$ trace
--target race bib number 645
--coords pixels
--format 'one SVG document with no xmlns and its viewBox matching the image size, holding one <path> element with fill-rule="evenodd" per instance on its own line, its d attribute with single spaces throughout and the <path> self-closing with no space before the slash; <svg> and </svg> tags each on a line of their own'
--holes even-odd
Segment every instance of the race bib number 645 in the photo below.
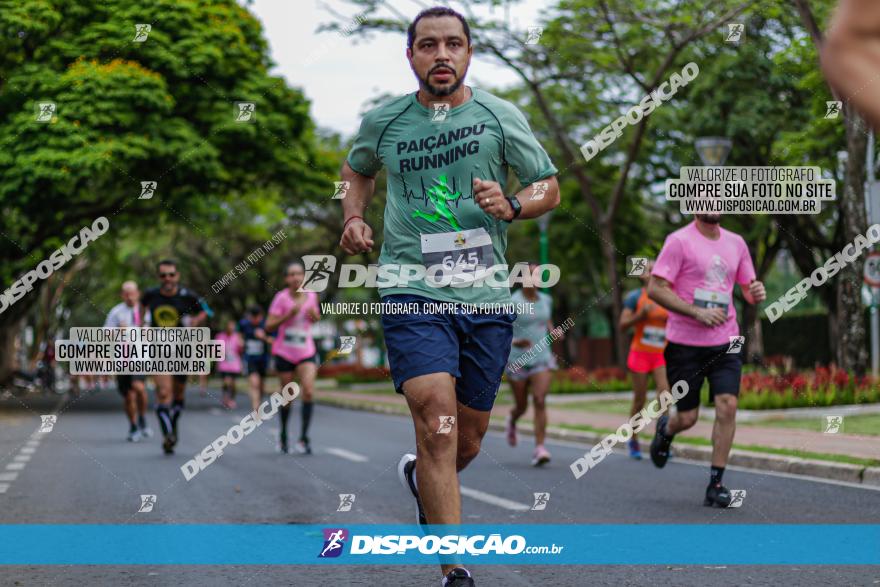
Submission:
<svg viewBox="0 0 880 587">
<path fill-rule="evenodd" d="M 493 250 L 491 237 L 484 228 L 421 235 L 422 261 L 428 273 L 426 280 L 439 284 L 444 282 L 445 276 L 452 275 L 452 283 L 463 283 L 473 281 L 481 276 L 493 263 Z M 431 267 L 442 266 L 442 271 L 431 271 Z"/>
</svg>

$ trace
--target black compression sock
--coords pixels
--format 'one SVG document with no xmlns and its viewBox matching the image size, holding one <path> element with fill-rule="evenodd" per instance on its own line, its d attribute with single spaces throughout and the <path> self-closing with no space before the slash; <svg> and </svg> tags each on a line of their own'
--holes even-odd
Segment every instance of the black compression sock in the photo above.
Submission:
<svg viewBox="0 0 880 587">
<path fill-rule="evenodd" d="M 173 400 L 171 408 L 171 420 L 174 425 L 177 421 L 183 409 L 184 405 L 183 400 Z"/>
<path fill-rule="evenodd" d="M 710 485 L 720 485 L 722 481 L 723 474 L 726 468 L 722 467 L 719 467 L 711 466 L 710 473 Z"/>
<path fill-rule="evenodd" d="M 281 423 L 281 434 L 283 438 L 287 438 L 287 425 L 290 413 L 290 405 L 286 405 L 279 408 L 279 412 Z"/>
<path fill-rule="evenodd" d="M 144 429 L 142 428 L 146 428 L 146 423 L 145 419 L 143 415 L 139 415 L 138 418 L 138 427 Z"/>
<path fill-rule="evenodd" d="M 165 404 L 159 404 L 156 409 L 156 412 L 163 435 L 167 435 L 171 431 L 172 424 L 170 415 L 169 406 Z"/>
<path fill-rule="evenodd" d="M 300 439 L 307 442 L 308 436 L 308 432 L 313 410 L 313 402 L 303 402 L 301 409 L 301 413 L 302 429 Z"/>
</svg>

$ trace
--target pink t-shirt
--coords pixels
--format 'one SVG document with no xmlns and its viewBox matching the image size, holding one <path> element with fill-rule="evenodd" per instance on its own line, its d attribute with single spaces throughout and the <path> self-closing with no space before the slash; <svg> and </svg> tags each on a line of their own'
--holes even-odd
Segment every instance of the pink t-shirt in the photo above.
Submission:
<svg viewBox="0 0 880 587">
<path fill-rule="evenodd" d="M 316 348 L 311 333 L 312 321 L 307 314 L 310 308 L 318 309 L 318 295 L 314 292 L 305 292 L 306 298 L 299 311 L 289 319 L 279 326 L 272 347 L 272 354 L 279 356 L 293 363 L 297 363 L 315 354 Z M 295 303 L 289 289 L 285 288 L 277 293 L 273 299 L 268 311 L 269 315 L 283 316 L 293 307 Z"/>
<path fill-rule="evenodd" d="M 691 223 L 668 235 L 651 273 L 670 282 L 675 293 L 686 302 L 703 307 L 721 307 L 726 309 L 727 321 L 717 327 L 707 327 L 691 317 L 670 311 L 667 324 L 667 340 L 679 344 L 704 347 L 730 344 L 730 337 L 739 334 L 733 295 L 734 285 L 748 286 L 757 276 L 746 244 L 741 236 L 721 228 L 719 240 L 711 240 L 700 233 L 695 224 Z"/>
<path fill-rule="evenodd" d="M 226 331 L 216 334 L 215 339 L 219 341 L 225 341 L 225 360 L 218 363 L 218 371 L 228 373 L 240 373 L 242 369 L 241 360 L 240 356 L 242 351 L 243 345 L 241 338 L 237 333 L 227 334 Z"/>
</svg>

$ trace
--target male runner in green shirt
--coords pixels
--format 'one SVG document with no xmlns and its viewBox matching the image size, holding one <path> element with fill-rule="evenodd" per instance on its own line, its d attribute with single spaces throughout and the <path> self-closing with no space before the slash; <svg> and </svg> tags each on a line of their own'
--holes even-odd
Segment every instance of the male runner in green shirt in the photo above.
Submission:
<svg viewBox="0 0 880 587">
<path fill-rule="evenodd" d="M 372 230 L 362 216 L 375 188 L 374 177 L 384 165 L 388 170 L 388 190 L 384 218 L 384 240 L 379 265 L 414 265 L 445 270 L 379 290 L 385 304 L 456 302 L 462 304 L 509 303 L 508 270 L 499 270 L 482 282 L 486 267 L 505 265 L 506 229 L 514 219 L 535 218 L 559 205 L 557 170 L 531 132 L 525 118 L 513 104 L 463 84 L 473 52 L 469 28 L 463 16 L 444 6 L 422 11 L 409 26 L 407 57 L 420 85 L 418 91 L 389 102 L 367 113 L 341 174 L 350 187 L 342 201 L 345 221 L 340 245 L 350 255 L 372 250 Z M 384 312 L 382 319 L 394 387 L 406 396 L 414 422 L 418 455 L 405 455 L 398 466 L 400 479 L 415 497 L 421 524 L 460 524 L 460 494 L 457 474 L 478 454 L 509 352 L 515 313 L 432 312 L 424 310 L 407 313 Z M 445 587 L 466 587 L 475 585 L 468 571 L 453 564 L 443 564 Z M 524 189 L 509 199 L 501 189 L 512 167 Z"/>
</svg>

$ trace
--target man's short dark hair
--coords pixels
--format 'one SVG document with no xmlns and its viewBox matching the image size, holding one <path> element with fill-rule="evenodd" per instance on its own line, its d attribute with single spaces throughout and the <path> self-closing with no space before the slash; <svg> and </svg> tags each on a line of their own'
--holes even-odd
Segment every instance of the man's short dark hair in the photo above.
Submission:
<svg viewBox="0 0 880 587">
<path fill-rule="evenodd" d="M 177 265 L 175 260 L 171 259 L 164 259 L 164 260 L 159 261 L 156 267 L 157 272 L 160 267 L 164 265 L 168 265 L 172 266 L 176 269 L 177 269 Z"/>
<path fill-rule="evenodd" d="M 257 305 L 250 305 L 247 310 L 247 314 L 251 316 L 257 316 L 263 313 L 261 306 Z"/>
<path fill-rule="evenodd" d="M 408 27 L 407 36 L 407 47 L 412 50 L 417 23 L 423 18 L 428 17 L 438 17 L 451 16 L 457 18 L 462 23 L 463 29 L 467 39 L 468 45 L 471 45 L 471 37 L 469 25 L 464 17 L 459 13 L 449 7 L 441 6 L 437 6 L 424 10 L 419 13 Z"/>
</svg>

